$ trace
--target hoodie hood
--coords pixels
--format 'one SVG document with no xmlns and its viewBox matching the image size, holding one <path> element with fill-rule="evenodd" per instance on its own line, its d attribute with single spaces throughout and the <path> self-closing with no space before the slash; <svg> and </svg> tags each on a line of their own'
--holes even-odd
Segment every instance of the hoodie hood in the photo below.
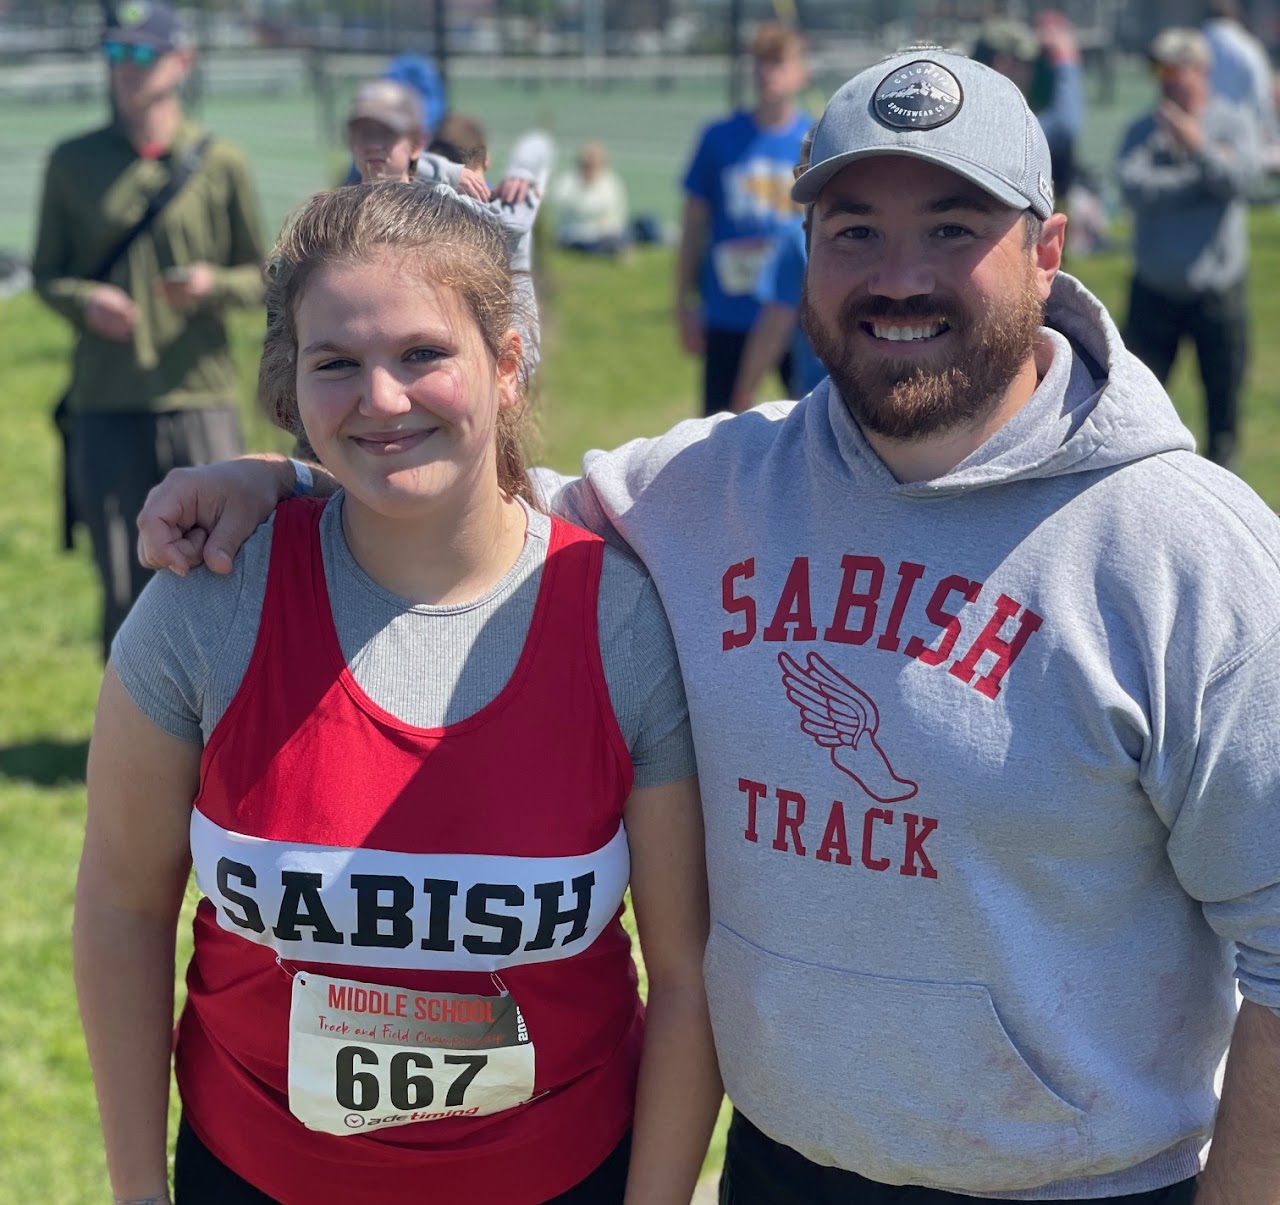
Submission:
<svg viewBox="0 0 1280 1205">
<path fill-rule="evenodd" d="M 1125 348 L 1121 336 L 1105 307 L 1072 276 L 1059 272 L 1050 291 L 1042 334 L 1054 350 L 1051 365 L 1027 404 L 978 449 L 944 476 L 926 481 L 899 484 L 869 445 L 829 378 L 810 396 L 813 418 L 831 426 L 844 464 L 867 487 L 904 496 L 938 497 L 1004 483 L 1106 469 L 1170 451 L 1194 451 L 1194 439 L 1177 414 L 1165 390 L 1145 366 Z"/>
</svg>

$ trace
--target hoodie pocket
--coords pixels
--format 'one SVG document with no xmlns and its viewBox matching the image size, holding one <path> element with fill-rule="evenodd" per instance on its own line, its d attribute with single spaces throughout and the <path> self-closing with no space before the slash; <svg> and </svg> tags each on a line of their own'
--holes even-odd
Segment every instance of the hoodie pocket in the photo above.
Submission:
<svg viewBox="0 0 1280 1205">
<path fill-rule="evenodd" d="M 761 1130 L 819 1164 L 840 1166 L 886 1184 L 914 1183 L 974 1193 L 1026 1189 L 1085 1174 L 1089 1167 L 1088 1117 L 1054 1093 L 1027 1064 L 1002 1025 L 985 985 L 909 981 L 855 973 L 781 957 L 750 943 L 723 924 L 715 924 L 706 952 L 706 983 L 725 1088 L 730 1098 Z"/>
</svg>

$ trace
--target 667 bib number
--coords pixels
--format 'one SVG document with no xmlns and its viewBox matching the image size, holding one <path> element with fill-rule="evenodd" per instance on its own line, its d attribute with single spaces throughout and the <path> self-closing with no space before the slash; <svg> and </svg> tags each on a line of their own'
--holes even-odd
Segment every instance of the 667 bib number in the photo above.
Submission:
<svg viewBox="0 0 1280 1205">
<path fill-rule="evenodd" d="M 450 1117 L 484 1116 L 518 1106 L 533 1096 L 535 1051 L 519 1008 L 511 996 L 486 997 L 423 993 L 328 978 L 308 972 L 294 976 L 290 1021 L 289 1064 L 289 1103 L 291 1112 L 309 1128 L 341 1136 Z"/>
</svg>

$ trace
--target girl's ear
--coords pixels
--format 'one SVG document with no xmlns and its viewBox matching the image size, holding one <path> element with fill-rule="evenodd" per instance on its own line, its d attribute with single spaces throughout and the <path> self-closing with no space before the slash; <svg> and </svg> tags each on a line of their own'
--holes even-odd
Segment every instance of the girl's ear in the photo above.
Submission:
<svg viewBox="0 0 1280 1205">
<path fill-rule="evenodd" d="M 522 366 L 523 344 L 519 333 L 513 329 L 506 333 L 496 364 L 496 374 L 500 407 L 504 409 L 513 408 L 520 403 L 522 396 Z"/>
</svg>

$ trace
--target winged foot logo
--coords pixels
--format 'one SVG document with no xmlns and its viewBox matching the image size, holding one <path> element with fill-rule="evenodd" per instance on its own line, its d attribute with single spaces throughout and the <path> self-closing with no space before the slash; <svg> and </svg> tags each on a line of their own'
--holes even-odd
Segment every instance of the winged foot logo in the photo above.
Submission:
<svg viewBox="0 0 1280 1205">
<path fill-rule="evenodd" d="M 874 800 L 885 803 L 905 800 L 917 795 L 918 783 L 897 775 L 877 738 L 880 716 L 874 700 L 813 651 L 807 654 L 804 668 L 785 652 L 777 657 L 788 699 L 800 710 L 800 728 L 829 752 L 832 763 L 856 782 Z"/>
</svg>

